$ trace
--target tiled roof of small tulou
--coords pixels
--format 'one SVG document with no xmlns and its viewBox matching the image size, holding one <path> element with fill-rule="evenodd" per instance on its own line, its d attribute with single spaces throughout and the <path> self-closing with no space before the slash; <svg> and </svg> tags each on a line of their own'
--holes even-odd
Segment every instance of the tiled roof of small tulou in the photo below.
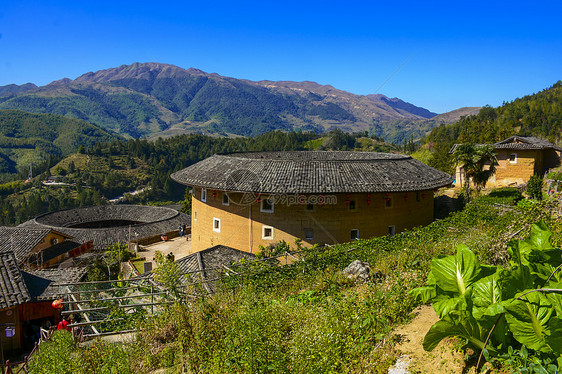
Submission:
<svg viewBox="0 0 562 374">
<path fill-rule="evenodd" d="M 290 151 L 286 152 L 257 152 L 214 155 L 189 167 L 172 174 L 172 179 L 184 185 L 220 190 L 243 192 L 276 193 L 313 193 L 318 194 L 335 193 L 388 192 L 402 192 L 428 190 L 446 186 L 453 182 L 453 177 L 406 155 L 368 152 L 334 151 Z"/>
</svg>

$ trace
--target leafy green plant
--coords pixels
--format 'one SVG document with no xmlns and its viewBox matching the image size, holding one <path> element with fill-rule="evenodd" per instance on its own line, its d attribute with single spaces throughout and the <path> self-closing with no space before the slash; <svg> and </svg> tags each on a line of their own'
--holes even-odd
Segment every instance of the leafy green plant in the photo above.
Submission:
<svg viewBox="0 0 562 374">
<path fill-rule="evenodd" d="M 542 200 L 542 191 L 543 181 L 542 177 L 537 175 L 532 175 L 534 176 L 531 176 L 527 184 L 526 191 L 530 198 L 537 200 Z"/>
<path fill-rule="evenodd" d="M 431 327 L 424 340 L 423 348 L 431 352 L 445 337 L 454 336 L 466 339 L 469 346 L 490 356 L 497 356 L 507 352 L 508 346 L 520 344 L 549 357 L 558 357 L 562 352 L 562 276 L 559 271 L 562 267 L 562 251 L 553 247 L 550 243 L 551 233 L 543 222 L 532 226 L 530 236 L 525 240 L 513 240 L 508 245 L 508 252 L 511 257 L 508 268 L 480 264 L 471 250 L 462 244 L 457 247 L 457 254 L 452 256 L 439 256 L 433 259 L 426 286 L 412 290 L 412 294 L 424 302 L 432 301 L 434 308 L 441 320 Z"/>
</svg>

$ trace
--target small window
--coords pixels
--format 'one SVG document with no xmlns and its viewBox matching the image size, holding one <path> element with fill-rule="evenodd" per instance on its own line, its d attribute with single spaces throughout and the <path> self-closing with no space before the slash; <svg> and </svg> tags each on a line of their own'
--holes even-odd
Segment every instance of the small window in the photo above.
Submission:
<svg viewBox="0 0 562 374">
<path fill-rule="evenodd" d="M 273 240 L 274 236 L 273 231 L 273 227 L 267 226 L 263 226 L 262 231 L 262 239 L 269 240 Z"/>
<path fill-rule="evenodd" d="M 386 197 L 385 200 L 385 208 L 388 209 L 392 208 L 393 206 L 393 201 L 392 197 Z"/>
<path fill-rule="evenodd" d="M 274 205 L 273 201 L 267 198 L 261 200 L 260 210 L 261 212 L 272 213 L 274 212 Z"/>
<path fill-rule="evenodd" d="M 197 221 L 197 211 L 194 211 L 194 221 Z"/>
<path fill-rule="evenodd" d="M 214 218 L 213 221 L 213 231 L 221 233 L 220 232 L 221 226 L 221 222 L 219 218 Z"/>
<path fill-rule="evenodd" d="M 50 242 L 51 242 L 51 245 L 55 245 L 59 243 L 59 239 L 57 238 L 52 238 Z"/>
<path fill-rule="evenodd" d="M 226 206 L 228 206 L 230 204 L 230 200 L 228 195 L 225 191 L 222 196 L 223 197 L 222 200 L 222 204 Z"/>
<path fill-rule="evenodd" d="M 305 228 L 304 231 L 305 240 L 313 240 L 314 238 L 314 230 L 311 228 Z"/>
<path fill-rule="evenodd" d="M 350 240 L 355 240 L 359 239 L 359 230 L 357 229 L 352 229 L 350 232 Z"/>
<path fill-rule="evenodd" d="M 356 201 L 354 200 L 349 200 L 349 204 L 348 206 L 350 211 L 355 211 L 357 207 L 356 205 Z"/>
<path fill-rule="evenodd" d="M 395 225 L 391 225 L 389 226 L 388 227 L 388 232 L 391 237 L 394 237 L 396 232 Z"/>
<path fill-rule="evenodd" d="M 207 198 L 207 190 L 203 188 L 202 187 L 201 194 L 201 200 L 202 202 L 206 202 Z"/>
<path fill-rule="evenodd" d="M 513 153 L 514 154 L 509 154 L 508 158 L 510 163 L 515 164 L 517 163 L 517 154 Z"/>
</svg>

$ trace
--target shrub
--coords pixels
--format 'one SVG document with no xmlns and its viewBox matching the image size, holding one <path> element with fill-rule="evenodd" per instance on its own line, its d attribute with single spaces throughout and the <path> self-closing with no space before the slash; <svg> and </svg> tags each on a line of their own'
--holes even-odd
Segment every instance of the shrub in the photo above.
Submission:
<svg viewBox="0 0 562 374">
<path fill-rule="evenodd" d="M 526 191 L 530 198 L 537 200 L 542 200 L 542 189 L 543 181 L 542 177 L 541 177 L 537 175 L 533 175 L 528 181 Z"/>
</svg>

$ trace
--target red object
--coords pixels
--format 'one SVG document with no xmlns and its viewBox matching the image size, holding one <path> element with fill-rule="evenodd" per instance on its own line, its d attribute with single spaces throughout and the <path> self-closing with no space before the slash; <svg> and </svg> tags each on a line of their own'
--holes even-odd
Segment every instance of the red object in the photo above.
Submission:
<svg viewBox="0 0 562 374">
<path fill-rule="evenodd" d="M 370 205 L 371 201 L 372 200 L 367 200 L 367 204 Z"/>
<path fill-rule="evenodd" d="M 62 319 L 57 326 L 57 330 L 66 330 L 70 331 L 70 328 L 68 327 L 69 323 L 66 319 Z"/>
<path fill-rule="evenodd" d="M 425 199 L 426 195 L 425 193 L 422 193 L 422 198 Z"/>
<path fill-rule="evenodd" d="M 213 191 L 212 196 L 215 197 L 217 196 L 217 192 L 215 191 Z"/>
<path fill-rule="evenodd" d="M 350 204 L 350 200 L 346 200 L 345 202 L 348 206 Z"/>
<path fill-rule="evenodd" d="M 64 306 L 62 305 L 63 299 L 56 299 L 58 300 L 54 300 L 52 303 L 53 308 L 60 309 Z"/>
</svg>

